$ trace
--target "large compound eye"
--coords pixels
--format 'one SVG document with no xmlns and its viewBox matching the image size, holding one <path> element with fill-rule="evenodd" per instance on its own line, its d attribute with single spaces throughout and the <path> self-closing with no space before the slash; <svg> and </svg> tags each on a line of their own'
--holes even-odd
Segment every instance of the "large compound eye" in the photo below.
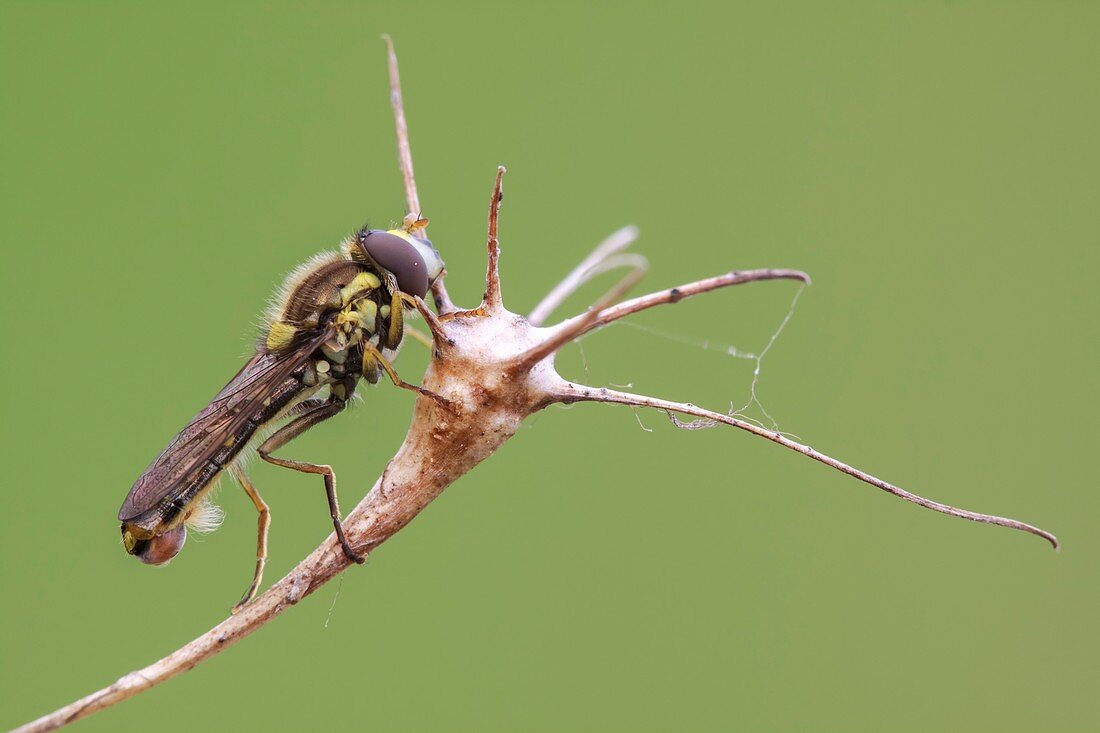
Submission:
<svg viewBox="0 0 1100 733">
<path fill-rule="evenodd" d="M 147 540 L 139 540 L 134 549 L 134 553 L 144 564 L 161 565 L 172 559 L 182 548 L 186 540 L 186 530 L 182 524 L 164 534 L 155 536 Z"/>
<path fill-rule="evenodd" d="M 410 295 L 424 297 L 429 286 L 429 277 L 424 258 L 414 245 L 402 237 L 380 230 L 371 230 L 357 240 L 370 257 L 380 266 L 393 273 L 401 291 Z"/>
</svg>

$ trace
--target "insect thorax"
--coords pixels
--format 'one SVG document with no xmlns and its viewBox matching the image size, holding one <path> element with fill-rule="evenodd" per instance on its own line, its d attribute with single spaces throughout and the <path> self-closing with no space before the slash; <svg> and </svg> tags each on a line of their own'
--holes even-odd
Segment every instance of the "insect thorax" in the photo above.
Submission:
<svg viewBox="0 0 1100 733">
<path fill-rule="evenodd" d="M 361 367 L 362 343 L 378 335 L 378 349 L 383 349 L 383 335 L 389 329 L 392 303 L 392 275 L 385 271 L 378 271 L 369 264 L 351 259 L 340 253 L 327 253 L 313 258 L 291 274 L 278 295 L 277 301 L 271 311 L 264 345 L 270 353 L 294 348 L 299 338 L 325 327 L 333 329 L 333 336 L 320 347 L 321 357 L 305 371 L 303 380 L 307 386 L 328 382 Z"/>
<path fill-rule="evenodd" d="M 369 265 L 347 259 L 341 253 L 329 252 L 317 256 L 291 274 L 276 297 L 276 302 L 268 315 L 269 325 L 265 337 L 267 351 L 278 351 L 289 347 L 300 333 L 312 331 L 335 322 L 341 335 L 350 340 L 357 330 L 375 333 L 383 329 L 389 314 L 389 296 L 383 284 L 385 273 L 373 272 Z"/>
</svg>

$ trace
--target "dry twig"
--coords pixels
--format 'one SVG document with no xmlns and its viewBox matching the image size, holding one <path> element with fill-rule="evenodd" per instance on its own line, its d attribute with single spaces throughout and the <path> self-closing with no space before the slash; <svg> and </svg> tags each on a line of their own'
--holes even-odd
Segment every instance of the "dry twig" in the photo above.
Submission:
<svg viewBox="0 0 1100 733">
<path fill-rule="evenodd" d="M 653 408 L 733 426 L 765 438 L 921 506 L 966 519 L 1018 529 L 1043 537 L 1057 548 L 1057 539 L 1049 532 L 1015 520 L 967 511 L 919 497 L 782 435 L 734 417 L 683 403 L 576 384 L 559 377 L 553 366 L 557 349 L 591 330 L 637 312 L 724 287 L 770 279 L 790 279 L 808 283 L 808 275 L 794 270 L 764 269 L 730 273 L 615 303 L 645 270 L 643 261 L 611 259 L 634 239 L 633 229 L 622 230 L 602 244 L 543 300 L 528 319 L 505 310 L 497 266 L 500 249 L 497 234 L 503 167 L 497 173 L 489 205 L 488 262 L 484 300 L 477 309 L 457 310 L 441 284 L 434 292 L 439 318 L 419 298 L 416 304 L 433 334 L 435 349 L 422 384 L 445 401 L 418 396 L 405 440 L 372 489 L 344 521 L 346 536 L 357 553 L 367 554 L 406 525 L 450 484 L 472 469 L 514 435 L 523 419 L 553 403 L 603 402 Z M 17 729 L 23 733 L 53 730 L 120 702 L 188 670 L 255 631 L 323 585 L 349 565 L 349 560 L 332 534 L 289 573 L 243 609 L 173 653 L 99 691 Z M 550 328 L 539 327 L 546 317 L 594 273 L 619 264 L 631 267 L 631 272 L 590 310 Z M 410 212 L 420 212 L 392 43 L 386 38 L 400 158 Z"/>
<path fill-rule="evenodd" d="M 404 109 L 397 56 L 390 35 L 383 35 L 387 48 L 387 62 L 392 106 L 394 113 L 399 164 L 405 188 L 407 213 L 418 215 L 422 213 L 415 177 L 407 124 Z M 437 308 L 441 314 L 456 310 L 446 289 L 443 278 L 439 278 L 433 285 L 433 293 Z M 426 227 L 422 232 L 425 237 L 427 233 Z"/>
</svg>

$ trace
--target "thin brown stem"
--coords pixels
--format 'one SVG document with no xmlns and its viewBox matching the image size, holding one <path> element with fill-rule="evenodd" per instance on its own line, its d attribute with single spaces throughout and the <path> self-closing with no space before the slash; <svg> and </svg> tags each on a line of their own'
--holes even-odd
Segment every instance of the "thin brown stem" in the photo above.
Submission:
<svg viewBox="0 0 1100 733">
<path fill-rule="evenodd" d="M 649 262 L 647 258 L 640 254 L 633 253 L 615 254 L 605 259 L 591 270 L 589 276 L 585 279 L 590 279 L 606 272 L 618 269 L 626 269 L 630 271 L 621 279 L 629 281 L 630 285 L 621 291 L 620 296 L 642 280 L 649 270 Z"/>
<path fill-rule="evenodd" d="M 616 302 L 642 279 L 647 271 L 648 263 L 643 266 L 635 267 L 622 278 L 594 304 L 592 308 L 569 322 L 573 328 L 558 328 L 546 339 L 514 359 L 509 363 L 509 370 L 515 372 L 526 371 L 553 354 L 566 344 L 576 339 L 578 335 L 587 331 L 604 310 Z"/>
<path fill-rule="evenodd" d="M 600 266 L 615 254 L 631 245 L 638 238 L 638 228 L 633 226 L 626 226 L 613 233 L 602 242 L 534 307 L 527 319 L 533 326 L 541 326 L 552 313 L 574 292 L 593 277 L 603 271 Z"/>
<path fill-rule="evenodd" d="M 664 304 L 677 303 L 686 298 L 718 289 L 756 281 L 780 279 L 793 279 L 810 285 L 810 277 L 805 273 L 797 270 L 765 268 L 753 270 L 735 271 L 722 275 L 693 282 L 631 299 L 610 307 L 603 308 L 594 317 L 590 311 L 567 320 L 555 327 L 565 333 L 571 334 L 571 338 L 576 338 L 590 331 L 634 313 Z"/>
<path fill-rule="evenodd" d="M 387 47 L 387 54 L 391 101 L 395 122 L 399 163 L 404 184 L 408 213 L 421 214 L 421 208 L 416 184 L 407 123 L 403 105 L 403 101 L 397 56 L 392 39 L 389 35 L 382 35 Z"/>
<path fill-rule="evenodd" d="M 403 103 L 403 98 L 397 57 L 392 39 L 389 35 L 382 35 L 387 47 L 387 60 L 392 107 L 394 116 L 399 164 L 405 189 L 407 213 L 420 215 L 422 211 L 416 183 L 407 123 Z M 444 275 L 440 275 L 431 286 L 437 309 L 441 314 L 457 310 L 444 285 Z M 427 228 L 421 230 L 421 235 L 427 237 Z"/>
<path fill-rule="evenodd" d="M 642 296 L 614 305 L 618 298 L 640 279 L 644 271 L 632 273 L 625 278 L 588 311 L 565 321 L 554 327 L 552 336 L 515 359 L 514 368 L 529 368 L 556 351 L 564 345 L 597 328 L 636 312 L 664 304 L 678 302 L 684 298 L 717 289 L 759 280 L 792 279 L 807 283 L 811 282 L 809 276 L 800 271 L 780 269 L 760 269 L 747 271 L 736 271 Z"/>
<path fill-rule="evenodd" d="M 124 676 L 112 684 L 17 729 L 12 733 L 37 733 L 54 730 L 125 700 L 187 671 L 247 636 L 318 588 L 333 576 L 347 567 L 350 563 L 333 536 L 328 539 L 287 575 L 250 603 L 211 629 L 162 659 Z"/>
<path fill-rule="evenodd" d="M 499 256 L 500 252 L 498 236 L 498 224 L 499 214 L 502 198 L 502 180 L 506 169 L 503 165 L 498 167 L 488 210 L 488 231 L 487 240 L 488 262 L 486 276 L 486 284 L 482 307 L 491 312 L 496 312 L 502 309 L 502 303 L 499 270 Z"/>
<path fill-rule="evenodd" d="M 556 397 L 566 404 L 584 401 L 621 404 L 636 407 L 647 407 L 663 410 L 671 416 L 678 413 L 735 427 L 771 441 L 826 465 L 905 500 L 934 511 L 977 522 L 996 525 L 1027 532 L 1045 539 L 1056 549 L 1060 546 L 1055 535 L 1040 528 L 1014 519 L 970 511 L 927 499 L 883 480 L 785 436 L 729 415 L 701 408 L 689 403 L 676 402 L 604 388 L 594 388 L 564 381 Z"/>
</svg>

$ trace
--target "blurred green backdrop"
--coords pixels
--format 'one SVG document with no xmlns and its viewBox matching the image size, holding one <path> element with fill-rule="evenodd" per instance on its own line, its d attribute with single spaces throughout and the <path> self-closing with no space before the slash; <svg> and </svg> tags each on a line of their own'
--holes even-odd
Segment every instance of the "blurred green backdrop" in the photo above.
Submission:
<svg viewBox="0 0 1100 733">
<path fill-rule="evenodd" d="M 546 411 L 372 558 L 241 644 L 190 673 L 79 725 L 83 731 L 284 730 L 708 730 L 1096 730 L 1098 665 L 1095 430 L 1097 326 L 1100 9 L 1093 3 L 790 3 L 776 6 L 417 3 L 258 3 L 172 9 L 139 3 L 0 5 L 4 379 L 0 726 L 21 724 L 157 658 L 221 620 L 249 580 L 255 516 L 243 492 L 224 484 L 225 525 L 160 571 L 140 566 L 120 549 L 114 513 L 134 479 L 177 430 L 239 368 L 266 297 L 284 272 L 366 220 L 385 225 L 403 215 L 380 33 L 393 33 L 400 54 L 421 194 L 459 302 L 474 304 L 482 286 L 485 207 L 495 165 L 509 165 L 502 228 L 505 299 L 524 312 L 602 237 L 626 222 L 639 224 L 653 289 L 744 266 L 802 267 L 816 279 L 764 364 L 760 397 L 782 426 L 817 447 L 939 500 L 1029 520 L 1058 532 L 1066 547 L 1056 555 L 1037 538 L 927 513 L 766 442 L 732 430 L 678 432 L 660 415 L 592 405 Z M 770 282 L 718 294 L 636 319 L 709 349 L 625 327 L 606 329 L 560 360 L 567 375 L 721 408 L 745 401 L 753 364 L 720 353 L 728 345 L 759 351 L 781 319 L 796 287 Z M 411 396 L 382 385 L 356 409 L 295 442 L 293 455 L 334 464 L 349 509 L 373 481 L 406 430 Z M 330 531 L 318 481 L 260 464 L 253 474 L 274 510 L 270 582 Z M 415 379 L 426 357 L 411 346 L 399 365 Z M 595 286 L 570 304 L 583 309 L 600 290 Z"/>
</svg>

